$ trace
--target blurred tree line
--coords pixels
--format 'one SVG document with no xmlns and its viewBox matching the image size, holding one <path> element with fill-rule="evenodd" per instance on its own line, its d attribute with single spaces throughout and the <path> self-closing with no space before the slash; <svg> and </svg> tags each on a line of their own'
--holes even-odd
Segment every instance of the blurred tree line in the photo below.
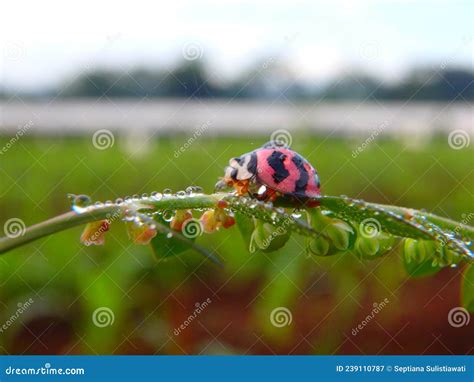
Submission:
<svg viewBox="0 0 474 382">
<path fill-rule="evenodd" d="M 450 101 L 474 100 L 474 72 L 466 69 L 428 68 L 418 68 L 413 70 L 402 80 L 396 83 L 386 84 L 381 80 L 362 72 L 354 73 L 334 80 L 324 85 L 293 80 L 296 77 L 283 68 L 271 65 L 271 60 L 261 62 L 232 81 L 222 81 L 217 73 L 213 72 L 201 61 L 182 61 L 172 70 L 139 68 L 127 72 L 108 69 L 94 69 L 84 73 L 47 94 L 39 93 L 35 96 L 84 97 L 98 98 L 102 96 L 113 98 L 121 97 L 125 98 L 136 97 L 140 98 L 175 97 L 259 99 L 271 99 L 312 100 L 316 99 L 339 100 L 403 100 Z"/>
</svg>

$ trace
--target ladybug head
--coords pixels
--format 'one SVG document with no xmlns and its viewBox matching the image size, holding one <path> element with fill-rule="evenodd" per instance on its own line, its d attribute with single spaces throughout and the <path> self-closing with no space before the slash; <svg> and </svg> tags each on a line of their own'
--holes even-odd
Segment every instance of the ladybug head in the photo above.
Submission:
<svg viewBox="0 0 474 382">
<path fill-rule="evenodd" d="M 256 162 L 257 164 L 257 159 L 256 154 L 252 152 L 253 153 L 248 153 L 241 156 L 232 158 L 229 161 L 229 165 L 225 168 L 225 172 L 224 176 L 221 181 L 216 184 L 216 189 L 221 189 L 226 186 L 231 186 L 235 183 L 241 181 L 246 181 L 251 179 L 255 177 L 257 169 Z"/>
</svg>

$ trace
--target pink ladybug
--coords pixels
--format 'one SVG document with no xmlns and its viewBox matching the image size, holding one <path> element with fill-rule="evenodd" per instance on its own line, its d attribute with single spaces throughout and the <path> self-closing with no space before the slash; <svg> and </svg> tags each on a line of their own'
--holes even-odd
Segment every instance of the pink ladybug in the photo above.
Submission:
<svg viewBox="0 0 474 382">
<path fill-rule="evenodd" d="M 318 174 L 312 165 L 300 155 L 289 148 L 276 142 L 269 142 L 262 147 L 249 153 L 230 159 L 229 165 L 225 170 L 225 175 L 216 187 L 220 188 L 226 185 L 234 187 L 239 195 L 249 194 L 258 199 L 268 201 L 273 201 L 279 198 L 289 199 L 298 204 L 304 204 L 320 195 L 320 183 Z"/>
</svg>

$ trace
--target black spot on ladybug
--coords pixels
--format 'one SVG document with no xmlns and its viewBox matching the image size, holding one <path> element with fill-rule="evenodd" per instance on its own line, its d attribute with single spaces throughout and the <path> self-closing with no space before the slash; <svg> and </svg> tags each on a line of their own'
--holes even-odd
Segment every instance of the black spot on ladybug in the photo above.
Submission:
<svg viewBox="0 0 474 382">
<path fill-rule="evenodd" d="M 250 155 L 250 159 L 248 164 L 247 167 L 248 171 L 252 174 L 256 174 L 257 170 L 257 154 L 254 152 L 253 151 Z"/>
<path fill-rule="evenodd" d="M 234 157 L 233 160 L 236 161 L 240 166 L 242 162 L 242 157 Z"/>
<path fill-rule="evenodd" d="M 292 159 L 292 161 L 295 165 L 300 173 L 300 176 L 295 185 L 295 191 L 293 191 L 297 194 L 305 194 L 309 178 L 309 175 L 304 165 L 304 161 L 303 160 L 299 155 L 295 155 Z"/>
<path fill-rule="evenodd" d="M 278 151 L 273 151 L 271 155 L 267 159 L 268 165 L 274 170 L 273 179 L 276 184 L 281 182 L 289 176 L 289 171 L 285 168 L 284 161 L 286 159 L 286 155 Z"/>
</svg>

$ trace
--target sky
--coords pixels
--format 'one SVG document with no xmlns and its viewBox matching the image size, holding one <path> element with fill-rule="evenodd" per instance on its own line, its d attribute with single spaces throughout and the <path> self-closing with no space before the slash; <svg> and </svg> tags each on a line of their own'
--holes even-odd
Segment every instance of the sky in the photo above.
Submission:
<svg viewBox="0 0 474 382">
<path fill-rule="evenodd" d="M 474 37 L 473 17 L 474 1 L 431 0 L 405 1 L 334 0 L 330 1 L 281 0 L 239 1 L 235 0 L 167 1 L 149 1 L 135 0 L 131 2 L 86 0 L 75 2 L 46 0 L 38 1 L 3 1 L 0 17 L 0 86 L 30 91 L 54 86 L 84 70 L 96 67 L 110 67 L 125 71 L 138 66 L 156 67 L 161 66 L 170 67 L 180 60 L 201 58 L 208 63 L 217 79 L 230 80 L 259 61 L 284 66 L 293 77 L 309 81 L 328 81 L 349 70 L 360 69 L 390 81 L 399 79 L 413 66 L 473 67 Z"/>
</svg>

